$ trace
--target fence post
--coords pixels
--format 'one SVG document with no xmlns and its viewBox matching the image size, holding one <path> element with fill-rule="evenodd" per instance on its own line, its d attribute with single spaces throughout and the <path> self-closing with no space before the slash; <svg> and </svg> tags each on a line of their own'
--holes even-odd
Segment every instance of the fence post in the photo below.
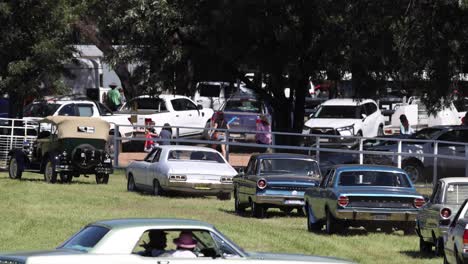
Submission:
<svg viewBox="0 0 468 264">
<path fill-rule="evenodd" d="M 320 163 L 320 137 L 318 136 L 316 136 L 316 160 L 319 165 Z"/>
<path fill-rule="evenodd" d="M 179 139 L 179 135 L 180 131 L 179 132 L 179 127 L 177 127 L 176 130 L 176 139 L 178 140 Z M 176 142 L 176 146 L 177 145 L 180 143 Z"/>
<path fill-rule="evenodd" d="M 362 153 L 363 149 L 363 141 L 364 141 L 362 137 L 359 140 L 359 152 L 360 150 L 359 156 L 360 164 L 362 165 L 364 162 L 364 154 Z"/>
<path fill-rule="evenodd" d="M 433 169 L 433 180 L 432 182 L 434 187 L 436 185 L 437 181 L 437 169 L 438 157 L 437 159 L 438 151 L 438 143 L 437 141 L 432 144 L 434 144 L 434 148 Z"/>
<path fill-rule="evenodd" d="M 397 163 L 397 167 L 401 169 L 402 165 L 402 155 L 401 157 L 402 149 L 402 143 L 401 139 L 399 140 L 398 141 L 398 147 L 397 151 L 398 151 Z"/>
<path fill-rule="evenodd" d="M 118 142 L 119 126 L 118 124 L 114 124 L 114 133 L 113 140 L 114 158 L 114 167 L 118 167 L 119 165 L 119 146 Z"/>
<path fill-rule="evenodd" d="M 465 177 L 468 177 L 468 145 L 465 145 Z"/>
<path fill-rule="evenodd" d="M 224 141 L 225 147 L 226 157 L 225 157 L 228 162 L 229 162 L 229 130 L 226 130 L 225 133 L 225 137 Z"/>
</svg>

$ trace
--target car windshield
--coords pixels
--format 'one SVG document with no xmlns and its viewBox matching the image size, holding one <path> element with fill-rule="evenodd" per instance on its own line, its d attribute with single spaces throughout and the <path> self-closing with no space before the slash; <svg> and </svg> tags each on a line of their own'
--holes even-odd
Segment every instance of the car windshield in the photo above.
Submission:
<svg viewBox="0 0 468 264">
<path fill-rule="evenodd" d="M 437 128 L 427 128 L 419 131 L 412 135 L 411 136 L 410 138 L 413 139 L 417 139 L 428 140 L 432 139 L 435 135 L 441 131 L 443 129 Z"/>
<path fill-rule="evenodd" d="M 327 106 L 322 106 L 317 110 L 313 116 L 313 118 L 327 118 L 346 119 L 358 119 L 357 113 L 358 111 L 358 106 L 353 106 L 325 105 Z"/>
<path fill-rule="evenodd" d="M 247 100 L 228 100 L 225 107 L 224 111 L 231 112 L 244 112 L 261 113 L 261 102 L 249 99 Z"/>
<path fill-rule="evenodd" d="M 60 106 L 60 104 L 50 103 L 33 103 L 26 106 L 23 112 L 23 116 L 26 117 L 45 117 L 53 115 L 57 110 Z"/>
<path fill-rule="evenodd" d="M 339 174 L 339 178 L 338 185 L 341 186 L 380 186 L 403 187 L 412 187 L 406 175 L 402 173 L 389 172 L 383 171 L 344 171 Z"/>
<path fill-rule="evenodd" d="M 448 204 L 462 204 L 464 200 L 468 197 L 468 184 L 466 183 L 454 183 L 448 185 L 446 190 L 445 199 L 445 203 Z"/>
<path fill-rule="evenodd" d="M 320 177 L 319 168 L 317 162 L 313 160 L 301 159 L 281 159 L 275 158 L 277 159 L 262 159 L 259 164 L 260 168 L 260 174 L 296 174 L 305 175 L 313 177 Z"/>
<path fill-rule="evenodd" d="M 221 163 L 225 163 L 224 159 L 223 159 L 219 153 L 207 151 L 189 150 L 171 150 L 169 153 L 168 157 L 168 161 L 197 161 Z"/>
<path fill-rule="evenodd" d="M 109 229 L 101 226 L 88 226 L 81 230 L 72 237 L 62 245 L 58 248 L 70 249 L 88 252 L 109 232 Z"/>
</svg>

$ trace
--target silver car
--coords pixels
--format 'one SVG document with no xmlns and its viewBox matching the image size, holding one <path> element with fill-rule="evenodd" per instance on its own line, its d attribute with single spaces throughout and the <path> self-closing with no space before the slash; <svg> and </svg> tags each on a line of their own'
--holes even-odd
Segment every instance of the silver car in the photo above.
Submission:
<svg viewBox="0 0 468 264">
<path fill-rule="evenodd" d="M 468 198 L 460 207 L 457 213 L 454 217 L 448 228 L 448 230 L 444 238 L 444 263 L 468 263 Z"/>
<path fill-rule="evenodd" d="M 17 264 L 80 264 L 84 263 L 91 264 L 154 264 L 158 263 L 185 264 L 227 264 L 260 263 L 264 264 L 323 263 L 351 263 L 346 261 L 332 258 L 289 254 L 255 253 L 247 252 L 226 237 L 213 226 L 207 223 L 195 220 L 171 219 L 117 219 L 113 220 L 99 221 L 88 225 L 72 236 L 56 249 L 44 251 L 11 253 L 7 254 L 0 254 L 0 263 Z M 182 233 L 189 234 L 194 242 L 193 253 L 190 258 L 177 257 L 172 253 L 176 250 L 175 239 Z M 159 241 L 157 250 L 153 238 Z M 149 233 L 158 233 L 156 238 Z M 153 251 L 160 251 L 155 255 Z"/>
<path fill-rule="evenodd" d="M 458 210 L 463 201 L 468 198 L 468 178 L 460 177 L 450 177 L 448 178 L 443 178 L 439 180 L 429 201 L 421 210 L 417 217 L 416 230 L 420 239 L 420 249 L 421 253 L 428 253 L 432 252 L 432 247 L 435 246 L 435 254 L 439 256 L 443 255 L 443 238 L 447 231 L 453 216 Z"/>
<path fill-rule="evenodd" d="M 127 187 L 128 191 L 146 190 L 151 192 L 155 195 L 160 195 L 166 192 L 175 192 L 193 195 L 215 195 L 222 200 L 230 200 L 233 187 L 232 179 L 237 173 L 235 169 L 225 160 L 220 153 L 213 149 L 203 147 L 176 145 L 157 146 L 147 155 L 143 161 L 134 161 L 130 163 L 126 169 L 127 183 Z"/>
</svg>

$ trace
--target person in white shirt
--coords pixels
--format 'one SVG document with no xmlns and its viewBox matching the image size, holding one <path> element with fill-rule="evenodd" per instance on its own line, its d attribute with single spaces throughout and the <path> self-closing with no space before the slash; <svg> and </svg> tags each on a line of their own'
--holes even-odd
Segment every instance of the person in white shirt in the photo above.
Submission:
<svg viewBox="0 0 468 264">
<path fill-rule="evenodd" d="M 174 244 L 178 247 L 175 251 L 171 253 L 171 257 L 184 258 L 195 258 L 198 256 L 193 252 L 197 244 L 197 240 L 193 239 L 192 232 L 188 231 L 182 231 L 179 236 L 178 238 L 174 239 Z"/>
<path fill-rule="evenodd" d="M 414 133 L 414 130 L 410 127 L 409 122 L 406 116 L 407 115 L 402 114 L 401 116 L 400 114 L 400 120 L 401 124 L 400 129 L 400 134 L 403 135 L 410 135 Z"/>
</svg>

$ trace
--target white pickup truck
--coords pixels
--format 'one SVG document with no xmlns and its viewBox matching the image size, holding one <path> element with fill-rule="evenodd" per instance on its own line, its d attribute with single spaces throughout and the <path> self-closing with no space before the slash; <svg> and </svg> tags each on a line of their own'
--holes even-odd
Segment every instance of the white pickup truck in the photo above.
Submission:
<svg viewBox="0 0 468 264">
<path fill-rule="evenodd" d="M 179 127 L 178 136 L 186 136 L 200 134 L 209 132 L 203 128 L 210 128 L 210 120 L 214 112 L 211 108 L 205 108 L 201 105 L 196 105 L 192 100 L 187 97 L 178 95 L 172 95 L 162 94 L 164 95 L 153 96 L 145 95 L 134 98 L 123 105 L 116 114 L 121 118 L 126 118 L 133 121 L 133 125 L 143 126 L 153 124 L 158 134 L 162 126 L 167 123 L 172 127 L 172 133 L 175 137 L 177 131 L 175 127 Z M 186 127 L 193 127 L 191 128 L 184 128 Z"/>
<path fill-rule="evenodd" d="M 122 137 L 133 137 L 133 129 L 132 125 L 128 119 L 114 114 L 106 106 L 99 102 L 76 98 L 65 98 L 51 99 L 34 102 L 26 106 L 23 112 L 23 119 L 31 121 L 35 120 L 39 120 L 47 116 L 73 116 L 96 117 L 100 118 L 110 123 L 110 129 L 112 133 L 116 124 L 119 124 L 119 132 Z"/>
</svg>

